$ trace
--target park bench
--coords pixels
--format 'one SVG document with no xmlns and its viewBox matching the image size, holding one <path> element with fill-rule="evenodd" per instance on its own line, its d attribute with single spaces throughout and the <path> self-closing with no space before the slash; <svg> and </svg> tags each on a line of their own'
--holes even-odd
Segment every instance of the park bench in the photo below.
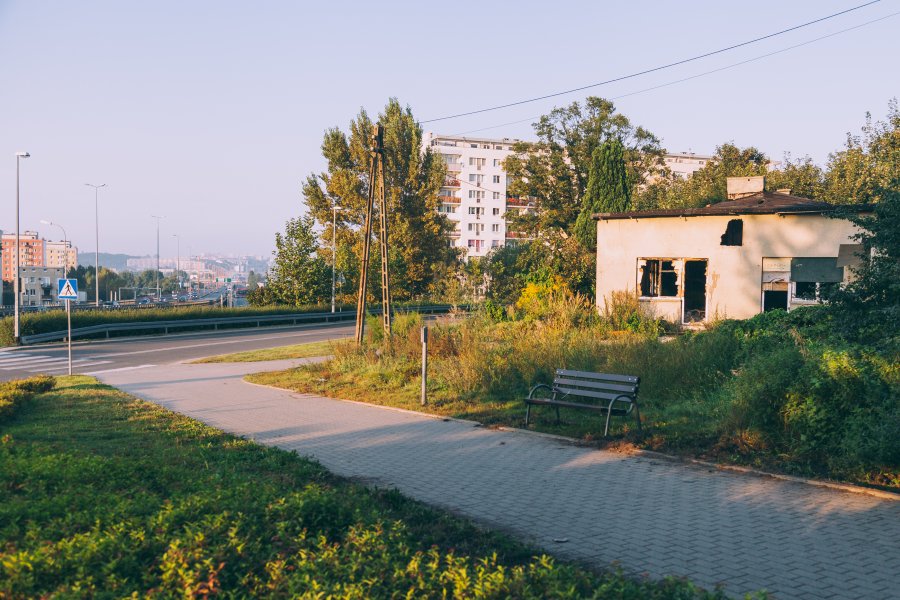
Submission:
<svg viewBox="0 0 900 600">
<path fill-rule="evenodd" d="M 642 430 L 637 400 L 640 378 L 635 376 L 557 369 L 552 385 L 538 384 L 531 389 L 525 401 L 527 406 L 525 420 L 526 428 L 529 422 L 531 407 L 535 405 L 555 406 L 557 423 L 559 423 L 559 407 L 590 410 L 606 414 L 604 437 L 608 434 L 609 425 L 611 416 L 626 416 L 634 411 L 639 434 Z"/>
</svg>

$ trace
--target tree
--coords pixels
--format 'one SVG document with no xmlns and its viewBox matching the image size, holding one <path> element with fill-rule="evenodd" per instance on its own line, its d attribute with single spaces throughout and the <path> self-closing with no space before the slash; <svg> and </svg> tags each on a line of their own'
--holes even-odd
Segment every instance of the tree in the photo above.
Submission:
<svg viewBox="0 0 900 600">
<path fill-rule="evenodd" d="M 594 151 L 608 140 L 617 139 L 622 143 L 629 190 L 642 183 L 649 175 L 661 172 L 663 151 L 657 137 L 641 127 L 633 125 L 628 118 L 617 112 L 612 102 L 599 97 L 588 97 L 583 105 L 576 102 L 567 107 L 556 108 L 533 125 L 539 142 L 533 143 L 519 142 L 513 148 L 517 152 L 506 159 L 504 166 L 510 180 L 508 187 L 510 195 L 535 198 L 537 210 L 520 218 L 516 224 L 517 229 L 533 234 L 554 232 L 565 237 L 571 234 L 586 193 Z"/>
<path fill-rule="evenodd" d="M 889 102 L 887 120 L 873 122 L 871 114 L 867 113 L 861 135 L 855 136 L 848 133 L 844 150 L 829 155 L 825 183 L 826 190 L 824 199 L 835 204 L 860 204 L 879 201 L 886 194 L 896 189 L 897 182 L 895 178 L 900 169 L 900 107 L 896 98 Z"/>
<path fill-rule="evenodd" d="M 319 303 L 324 301 L 330 294 L 330 269 L 323 259 L 317 255 L 317 240 L 314 228 L 314 218 L 308 215 L 304 217 L 294 218 L 287 221 L 284 234 L 280 232 L 276 233 L 275 261 L 268 278 L 267 289 L 268 299 L 277 302 L 297 306 Z"/>
<path fill-rule="evenodd" d="M 453 228 L 444 215 L 438 213 L 438 194 L 446 173 L 443 161 L 428 148 L 422 149 L 422 131 L 408 107 L 404 109 L 396 99 L 391 99 L 377 119 L 384 128 L 385 187 L 388 210 L 389 244 L 392 294 L 398 299 L 420 297 L 433 291 L 438 275 L 446 271 L 446 265 L 456 262 L 456 254 L 447 244 L 445 235 Z M 370 140 L 373 122 L 362 109 L 355 119 L 351 121 L 348 135 L 336 127 L 326 131 L 322 145 L 322 152 L 327 161 L 327 172 L 307 176 L 302 191 L 311 216 L 322 226 L 322 252 L 330 256 L 333 208 L 336 204 L 342 208 L 337 214 L 338 271 L 358 284 L 360 258 L 362 253 L 362 235 L 369 184 Z M 371 254 L 370 272 L 379 268 L 380 256 L 376 246 Z M 373 277 L 370 287 L 374 295 L 380 295 L 380 281 Z"/>
<path fill-rule="evenodd" d="M 855 328 L 858 335 L 868 343 L 874 342 L 890 347 L 896 352 L 900 349 L 900 339 L 898 335 L 900 319 L 900 177 L 895 177 L 884 189 L 872 189 L 880 200 L 873 205 L 873 213 L 869 215 L 838 212 L 837 216 L 849 219 L 861 228 L 861 233 L 856 237 L 863 247 L 860 253 L 861 264 L 854 269 L 855 278 L 845 289 L 836 291 L 832 299 L 836 309 L 844 313 L 844 318 L 839 321 L 846 328 Z"/>
<path fill-rule="evenodd" d="M 615 138 L 606 141 L 594 151 L 582 210 L 575 223 L 575 233 L 585 248 L 592 251 L 596 249 L 597 228 L 592 215 L 599 212 L 624 212 L 630 207 L 630 191 L 622 142 Z"/>
<path fill-rule="evenodd" d="M 259 284 L 263 282 L 263 277 L 259 274 L 252 270 L 248 274 L 247 281 L 247 285 L 250 291 L 251 290 L 258 288 Z"/>
</svg>

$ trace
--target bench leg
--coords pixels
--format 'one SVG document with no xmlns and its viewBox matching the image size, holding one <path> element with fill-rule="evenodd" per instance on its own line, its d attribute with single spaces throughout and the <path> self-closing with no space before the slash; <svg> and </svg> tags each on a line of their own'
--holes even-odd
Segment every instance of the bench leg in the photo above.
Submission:
<svg viewBox="0 0 900 600">
<path fill-rule="evenodd" d="M 615 401 L 616 400 L 611 400 L 608 406 L 607 416 L 606 421 L 604 433 L 604 437 L 607 437 L 608 433 L 610 420 L 611 416 L 611 410 Z"/>
<path fill-rule="evenodd" d="M 530 412 L 531 408 L 531 404 L 526 403 L 526 407 L 525 426 L 528 427 L 529 423 Z"/>
</svg>

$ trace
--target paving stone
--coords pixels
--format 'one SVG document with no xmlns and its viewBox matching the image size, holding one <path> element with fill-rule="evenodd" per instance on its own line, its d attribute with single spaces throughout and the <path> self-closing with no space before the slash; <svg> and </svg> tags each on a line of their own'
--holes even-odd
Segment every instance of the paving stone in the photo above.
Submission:
<svg viewBox="0 0 900 600">
<path fill-rule="evenodd" d="M 542 546 L 546 551 L 605 568 L 617 560 L 626 572 L 690 577 L 697 584 L 710 588 L 721 582 L 735 596 L 765 588 L 777 598 L 861 598 L 900 599 L 900 502 L 740 473 L 571 446 L 549 438 L 520 432 L 489 430 L 464 421 L 445 421 L 411 413 L 248 385 L 239 379 L 246 372 L 284 367 L 253 364 L 172 365 L 103 374 L 102 381 L 230 432 L 311 456 L 336 474 L 395 488 L 412 497 L 444 507 Z"/>
</svg>

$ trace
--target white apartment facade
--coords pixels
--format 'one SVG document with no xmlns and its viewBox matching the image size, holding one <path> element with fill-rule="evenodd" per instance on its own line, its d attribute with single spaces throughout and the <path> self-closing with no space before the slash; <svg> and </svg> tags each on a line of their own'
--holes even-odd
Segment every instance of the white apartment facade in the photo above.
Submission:
<svg viewBox="0 0 900 600">
<path fill-rule="evenodd" d="M 669 168 L 674 176 L 681 179 L 687 179 L 695 172 L 705 167 L 708 162 L 713 160 L 714 156 L 702 155 L 696 154 L 692 152 L 682 152 L 678 153 L 666 153 L 664 157 L 665 166 Z"/>
<path fill-rule="evenodd" d="M 453 247 L 464 249 L 466 257 L 483 257 L 492 250 L 503 246 L 518 238 L 518 234 L 508 229 L 506 219 L 508 210 L 529 210 L 529 204 L 507 196 L 507 176 L 501 163 L 513 152 L 513 145 L 520 140 L 507 138 L 499 139 L 436 135 L 430 132 L 425 134 L 424 145 L 443 158 L 447 168 L 447 176 L 439 193 L 441 201 L 438 210 L 455 224 L 455 229 L 450 235 L 449 244 Z"/>
</svg>

